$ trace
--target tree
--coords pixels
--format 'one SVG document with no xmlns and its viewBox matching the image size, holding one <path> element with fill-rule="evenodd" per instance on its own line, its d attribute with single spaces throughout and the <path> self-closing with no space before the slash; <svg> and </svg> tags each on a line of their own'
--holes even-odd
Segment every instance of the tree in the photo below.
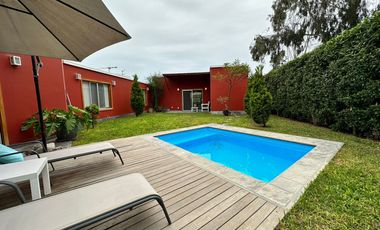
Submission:
<svg viewBox="0 0 380 230">
<path fill-rule="evenodd" d="M 225 106 L 225 110 L 228 111 L 230 107 L 233 88 L 238 84 L 242 82 L 242 80 L 246 78 L 250 70 L 249 65 L 245 63 L 241 63 L 239 59 L 236 59 L 234 62 L 230 63 L 225 63 L 224 65 L 225 71 L 226 72 L 215 75 L 215 79 L 216 79 L 223 82 L 227 85 L 227 95 L 225 96 L 221 96 L 217 99 L 219 103 L 224 104 Z"/>
<path fill-rule="evenodd" d="M 257 123 L 257 124 L 261 124 L 265 127 L 270 115 L 271 111 L 272 101 L 272 97 L 266 86 L 264 77 L 262 72 L 264 67 L 261 65 L 255 69 L 254 75 L 250 76 L 248 83 L 247 92 L 245 99 L 245 110 L 253 121 Z"/>
<path fill-rule="evenodd" d="M 339 0 L 315 0 L 311 1 L 297 0 L 275 0 L 272 6 L 273 14 L 269 16 L 271 23 L 271 34 L 267 35 L 258 35 L 254 38 L 254 42 L 250 47 L 250 52 L 254 61 L 263 61 L 265 57 L 270 56 L 270 62 L 275 67 L 289 60 L 291 60 L 315 47 L 319 43 L 323 43 L 345 30 L 353 27 L 361 21 L 365 17 L 380 9 L 380 3 L 375 3 L 370 0 L 351 0 L 347 1 Z"/>
<path fill-rule="evenodd" d="M 148 78 L 149 87 L 152 93 L 151 96 L 152 94 L 153 107 L 156 112 L 160 111 L 159 106 L 159 99 L 161 94 L 163 90 L 163 78 L 161 74 L 154 74 L 149 77 Z"/>
<path fill-rule="evenodd" d="M 144 109 L 144 101 L 143 92 L 139 86 L 138 77 L 139 76 L 135 75 L 132 77 L 134 78 L 131 91 L 131 106 L 136 116 L 138 116 L 142 114 Z"/>
</svg>

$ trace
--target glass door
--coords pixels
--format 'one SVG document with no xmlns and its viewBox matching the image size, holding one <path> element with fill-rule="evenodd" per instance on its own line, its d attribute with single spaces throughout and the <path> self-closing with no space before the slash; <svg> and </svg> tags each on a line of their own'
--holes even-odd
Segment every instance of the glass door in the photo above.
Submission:
<svg viewBox="0 0 380 230">
<path fill-rule="evenodd" d="M 192 96 L 193 101 L 192 103 L 194 107 L 198 107 L 199 111 L 201 109 L 202 99 L 202 90 L 193 90 L 192 93 L 193 91 Z"/>
<path fill-rule="evenodd" d="M 182 93 L 183 109 L 185 111 L 191 111 L 192 105 L 192 90 L 183 90 Z"/>
</svg>

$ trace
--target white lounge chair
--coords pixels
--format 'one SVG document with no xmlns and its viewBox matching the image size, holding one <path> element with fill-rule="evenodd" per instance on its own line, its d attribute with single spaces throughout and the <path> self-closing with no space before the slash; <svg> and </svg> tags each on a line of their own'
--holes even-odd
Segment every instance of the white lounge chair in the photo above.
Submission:
<svg viewBox="0 0 380 230">
<path fill-rule="evenodd" d="M 48 160 L 48 162 L 52 167 L 54 171 L 53 163 L 59 161 L 70 159 L 92 154 L 98 153 L 102 153 L 106 151 L 111 151 L 115 157 L 117 154 L 122 164 L 124 165 L 124 163 L 119 152 L 111 143 L 107 142 L 100 142 L 96 143 L 78 146 L 68 148 L 54 151 L 45 153 L 39 154 L 33 151 L 19 151 L 12 153 L 0 156 L 0 158 L 22 153 L 28 152 L 33 154 L 24 157 L 25 160 L 33 159 L 42 157 L 46 157 Z"/>
<path fill-rule="evenodd" d="M 35 229 L 43 230 L 62 229 L 80 229 L 117 214 L 128 210 L 136 206 L 151 200 L 156 200 L 161 207 L 169 224 L 172 224 L 162 199 L 145 178 L 141 174 L 135 173 L 80 188 L 66 192 L 0 211 L 0 229 L 24 230 Z M 21 192 L 16 185 L 6 182 L 2 184 L 8 184 L 15 189 L 21 199 L 25 200 Z"/>
<path fill-rule="evenodd" d="M 201 106 L 201 110 L 202 112 L 205 111 L 209 112 L 210 108 L 210 102 L 206 103 L 202 103 Z"/>
</svg>

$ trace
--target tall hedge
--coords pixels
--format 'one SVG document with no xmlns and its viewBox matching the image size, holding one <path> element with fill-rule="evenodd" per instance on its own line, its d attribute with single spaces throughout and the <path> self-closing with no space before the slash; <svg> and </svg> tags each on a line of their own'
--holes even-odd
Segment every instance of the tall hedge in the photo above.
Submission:
<svg viewBox="0 0 380 230">
<path fill-rule="evenodd" d="M 379 139 L 380 135 L 380 11 L 375 15 L 317 48 L 311 52 L 304 55 L 268 73 L 265 78 L 269 89 L 273 97 L 273 112 L 279 115 L 297 120 L 310 122 L 317 125 L 330 127 L 338 131 L 347 132 L 360 136 L 364 136 Z"/>
</svg>

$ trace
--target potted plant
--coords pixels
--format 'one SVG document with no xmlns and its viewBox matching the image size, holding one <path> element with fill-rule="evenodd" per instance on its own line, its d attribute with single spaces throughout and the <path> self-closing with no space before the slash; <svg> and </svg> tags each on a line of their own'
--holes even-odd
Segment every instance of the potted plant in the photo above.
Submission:
<svg viewBox="0 0 380 230">
<path fill-rule="evenodd" d="M 224 105 L 225 109 L 223 110 L 223 114 L 226 116 L 228 116 L 232 113 L 229 110 L 228 104 L 229 100 L 229 97 L 223 97 L 221 96 L 217 98 L 217 100 L 220 104 Z"/>
<path fill-rule="evenodd" d="M 43 112 L 43 116 L 46 132 L 48 137 L 54 135 L 58 136 L 56 142 L 75 140 L 78 132 L 81 127 L 89 128 L 92 123 L 91 115 L 86 111 L 70 105 L 68 111 L 60 109 L 46 110 L 46 108 Z M 37 119 L 38 114 L 36 113 L 22 124 L 22 129 L 27 130 L 33 128 L 35 134 L 38 135 L 41 133 L 41 129 L 40 124 L 38 118 Z"/>
</svg>

